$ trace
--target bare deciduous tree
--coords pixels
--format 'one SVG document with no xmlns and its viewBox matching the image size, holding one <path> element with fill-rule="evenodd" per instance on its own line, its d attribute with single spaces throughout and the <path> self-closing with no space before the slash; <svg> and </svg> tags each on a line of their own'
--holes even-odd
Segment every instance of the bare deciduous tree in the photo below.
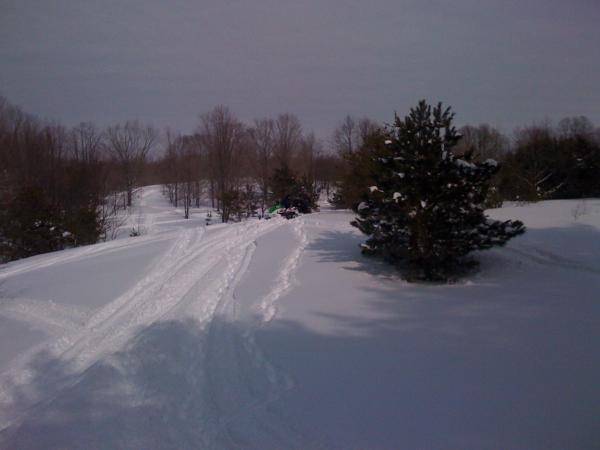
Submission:
<svg viewBox="0 0 600 450">
<path fill-rule="evenodd" d="M 288 166 L 290 165 L 299 146 L 302 135 L 302 128 L 299 119 L 293 114 L 286 113 L 278 116 L 275 122 L 275 139 L 274 156 L 279 167 Z"/>
<path fill-rule="evenodd" d="M 558 124 L 557 130 L 560 137 L 563 138 L 570 139 L 579 137 L 582 138 L 592 138 L 594 131 L 594 126 L 588 118 L 584 116 L 578 116 L 576 117 L 568 117 L 561 120 Z"/>
<path fill-rule="evenodd" d="M 240 172 L 241 149 L 245 146 L 245 130 L 243 125 L 225 106 L 217 106 L 210 112 L 201 116 L 201 123 L 199 133 L 202 144 L 207 153 L 210 176 L 215 189 L 219 207 L 224 222 L 228 222 L 231 211 L 230 200 L 239 180 Z"/>
<path fill-rule="evenodd" d="M 158 133 L 153 127 L 143 125 L 137 121 L 128 121 L 123 124 L 118 124 L 107 129 L 107 137 L 110 151 L 116 162 L 121 173 L 123 187 L 127 195 L 127 207 L 131 206 L 132 202 L 133 191 L 136 186 L 143 165 L 149 153 L 156 144 L 158 137 Z"/>
<path fill-rule="evenodd" d="M 275 144 L 275 122 L 271 119 L 254 120 L 254 126 L 250 130 L 250 137 L 254 153 L 254 158 L 253 162 L 255 175 L 260 188 L 261 204 L 261 214 L 264 215 L 269 193 L 269 180 L 272 174 L 272 161 Z"/>
<path fill-rule="evenodd" d="M 353 153 L 358 148 L 360 136 L 357 121 L 352 117 L 348 115 L 344 119 L 335 129 L 333 133 L 333 147 L 337 153 L 341 155 Z"/>
<path fill-rule="evenodd" d="M 90 163 L 99 161 L 102 158 L 105 147 L 104 136 L 95 126 L 95 125 L 89 122 L 82 122 L 71 130 L 70 137 L 70 145 L 71 157 L 77 161 L 90 162 Z"/>
<path fill-rule="evenodd" d="M 348 115 L 344 119 L 334 130 L 332 138 L 333 150 L 343 157 L 355 152 L 363 146 L 365 140 L 379 129 L 380 125 L 370 119 L 365 117 L 358 119 Z"/>
<path fill-rule="evenodd" d="M 477 161 L 484 161 L 488 159 L 501 160 L 509 150 L 510 144 L 508 138 L 495 128 L 487 124 L 482 124 L 476 127 L 468 125 L 461 128 L 460 133 L 462 137 L 456 149 L 457 154 L 472 153 L 472 158 Z"/>
<path fill-rule="evenodd" d="M 195 197 L 199 203 L 199 182 L 200 156 L 198 152 L 195 140 L 189 136 L 176 135 L 167 130 L 166 134 L 167 146 L 165 158 L 167 171 L 166 175 L 167 179 L 166 185 L 171 202 L 177 207 L 181 201 L 184 208 L 184 216 L 187 220 L 190 215 L 190 208 Z"/>
<path fill-rule="evenodd" d="M 307 183 L 314 186 L 316 178 L 316 167 L 317 159 L 321 153 L 321 146 L 312 132 L 301 138 L 297 159 L 297 172 L 305 179 Z"/>
<path fill-rule="evenodd" d="M 380 130 L 382 126 L 378 123 L 366 117 L 362 117 L 358 122 L 359 135 L 360 139 L 359 145 L 361 146 L 371 137 Z"/>
</svg>

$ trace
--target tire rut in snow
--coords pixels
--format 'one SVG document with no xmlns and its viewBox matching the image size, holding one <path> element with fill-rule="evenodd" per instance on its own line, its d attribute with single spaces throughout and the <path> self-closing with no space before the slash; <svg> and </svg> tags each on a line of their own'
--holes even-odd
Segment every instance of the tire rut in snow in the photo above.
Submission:
<svg viewBox="0 0 600 450">
<path fill-rule="evenodd" d="M 283 264 L 279 272 L 274 285 L 260 303 L 259 308 L 264 322 L 270 322 L 277 315 L 277 301 L 293 287 L 295 273 L 303 253 L 308 243 L 304 218 L 297 218 L 293 223 L 292 227 L 298 241 L 293 250 Z"/>
<path fill-rule="evenodd" d="M 293 387 L 293 382 L 287 374 L 272 365 L 255 341 L 254 333 L 261 325 L 262 320 L 258 318 L 250 322 L 241 323 L 236 321 L 238 302 L 235 291 L 250 263 L 256 248 L 256 240 L 251 245 L 237 249 L 231 253 L 227 274 L 230 281 L 215 309 L 215 313 L 208 329 L 204 359 L 205 363 L 204 388 L 217 421 L 210 431 L 210 446 L 221 448 L 302 448 L 302 444 L 310 441 L 291 425 L 291 421 L 285 419 L 281 412 L 275 412 L 269 408 L 288 391 Z M 290 259 L 297 260 L 296 254 L 301 244 L 292 251 Z M 303 227 L 295 224 L 295 233 L 303 234 Z M 287 263 L 283 272 L 289 274 L 291 264 Z"/>
<path fill-rule="evenodd" d="M 202 240 L 203 232 L 195 230 L 187 231 L 136 286 L 95 315 L 73 343 L 67 341 L 67 348 L 61 352 L 64 358 L 79 362 L 81 370 L 103 355 L 115 351 L 133 334 L 158 320 L 169 318 L 170 311 L 184 309 L 185 306 L 193 308 L 192 317 L 200 323 L 210 319 L 214 310 L 213 305 L 226 287 L 227 273 L 216 273 L 222 260 L 228 256 L 232 248 L 241 247 L 255 239 L 255 235 L 264 233 L 279 225 L 278 223 L 264 224 L 248 223 L 250 224 L 237 224 L 219 231 L 208 239 Z"/>
<path fill-rule="evenodd" d="M 219 299 L 229 286 L 229 275 L 217 272 L 224 257 L 231 259 L 231 250 L 249 245 L 260 235 L 280 225 L 283 222 L 273 221 L 269 223 L 251 223 L 234 225 L 222 229 L 207 239 L 203 239 L 204 229 L 186 230 L 169 250 L 155 263 L 143 279 L 128 291 L 95 314 L 83 328 L 56 341 L 48 348 L 36 349 L 37 353 L 48 350 L 57 360 L 68 361 L 73 371 L 82 373 L 96 362 L 124 347 L 126 342 L 157 321 L 168 317 L 170 312 L 187 305 L 188 309 L 183 316 L 192 316 L 196 321 L 207 322 L 211 319 Z M 11 381 L 2 386 L 10 386 L 16 383 L 21 385 L 29 383 L 30 379 L 23 362 L 2 377 Z M 47 387 L 46 392 L 57 392 L 67 388 L 64 384 L 57 382 L 53 388 Z M 3 391 L 3 403 L 11 403 L 10 392 Z M 77 383 L 71 377 L 67 384 Z M 40 400 L 31 400 L 31 404 L 36 404 Z M 50 401 L 54 395 L 49 395 Z M 26 410 L 28 405 L 22 405 Z"/>
</svg>

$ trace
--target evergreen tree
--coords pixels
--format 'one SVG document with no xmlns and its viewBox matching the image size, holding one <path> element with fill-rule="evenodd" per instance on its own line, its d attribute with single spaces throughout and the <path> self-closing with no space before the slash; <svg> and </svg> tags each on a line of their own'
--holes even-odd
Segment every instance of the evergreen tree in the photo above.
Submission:
<svg viewBox="0 0 600 450">
<path fill-rule="evenodd" d="M 448 280 L 471 262 L 465 257 L 472 251 L 505 244 L 509 239 L 524 232 L 524 225 L 518 221 L 491 221 L 484 215 L 484 203 L 488 193 L 490 179 L 498 169 L 496 161 L 472 162 L 469 155 L 455 156 L 452 150 L 461 137 L 452 125 L 454 114 L 440 104 L 433 108 L 422 100 L 403 121 L 397 115 L 394 123 L 378 141 L 372 143 L 372 179 L 374 183 L 366 192 L 358 208 L 358 218 L 351 223 L 370 237 L 363 246 L 363 253 L 379 255 L 396 266 L 403 263 L 408 266 L 410 278 L 433 280 Z"/>
<path fill-rule="evenodd" d="M 40 188 L 32 187 L 24 187 L 16 195 L 7 209 L 0 214 L 0 263 L 4 259 L 8 261 L 47 252 L 60 250 L 73 243 L 73 234 L 65 228 L 67 220 L 62 210 L 55 205 L 51 204 L 44 192 Z"/>
<path fill-rule="evenodd" d="M 270 184 L 272 191 L 272 197 L 273 201 L 281 203 L 285 202 L 291 207 L 297 208 L 300 213 L 309 213 L 317 207 L 317 203 L 318 195 L 312 182 L 306 177 L 298 179 L 287 165 L 281 165 L 283 166 L 275 170 L 271 179 Z"/>
<path fill-rule="evenodd" d="M 336 186 L 336 191 L 333 197 L 333 203 L 336 208 L 352 209 L 355 211 L 362 199 L 363 194 L 366 188 L 374 183 L 370 176 L 374 172 L 371 152 L 374 145 L 381 139 L 382 132 L 379 128 L 371 131 L 369 135 L 365 137 L 362 144 L 354 151 L 350 152 L 346 152 L 341 155 L 345 166 L 341 178 Z"/>
</svg>

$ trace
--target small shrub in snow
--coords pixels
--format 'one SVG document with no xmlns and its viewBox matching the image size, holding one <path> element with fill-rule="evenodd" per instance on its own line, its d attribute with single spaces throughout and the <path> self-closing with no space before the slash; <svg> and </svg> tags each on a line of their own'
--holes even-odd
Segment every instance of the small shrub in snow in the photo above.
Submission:
<svg viewBox="0 0 600 450">
<path fill-rule="evenodd" d="M 452 125 L 453 115 L 449 108 L 443 109 L 440 103 L 435 109 L 423 101 L 403 120 L 396 116 L 394 125 L 383 132 L 371 152 L 372 172 L 369 177 L 376 183 L 365 191 L 363 201 L 358 208 L 358 217 L 352 224 L 370 237 L 363 246 L 363 253 L 379 255 L 393 264 L 407 263 L 409 279 L 448 280 L 473 262 L 465 257 L 474 250 L 488 249 L 496 245 L 503 245 L 511 238 L 524 232 L 524 225 L 518 221 L 492 221 L 485 216 L 484 211 L 490 180 L 499 167 L 495 161 L 473 162 L 468 154 L 458 157 L 452 152 L 460 137 Z"/>
</svg>

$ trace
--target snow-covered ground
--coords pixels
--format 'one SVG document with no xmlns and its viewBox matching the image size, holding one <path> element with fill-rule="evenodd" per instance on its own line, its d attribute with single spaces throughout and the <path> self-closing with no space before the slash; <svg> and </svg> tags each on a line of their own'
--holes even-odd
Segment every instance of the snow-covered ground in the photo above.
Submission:
<svg viewBox="0 0 600 450">
<path fill-rule="evenodd" d="M 197 448 L 482 449 L 600 449 L 600 200 L 558 201 L 493 210 L 491 216 L 523 219 L 529 231 L 503 248 L 480 254 L 481 271 L 454 285 L 417 285 L 404 282 L 384 264 L 361 256 L 358 245 L 364 238 L 349 225 L 352 214 L 327 209 L 289 221 L 275 219 L 205 227 L 201 213 L 187 221 L 163 199 L 158 186 L 143 189 L 136 219 L 147 234 L 26 259 L 0 267 L 0 447 L 15 449 Z"/>
</svg>

